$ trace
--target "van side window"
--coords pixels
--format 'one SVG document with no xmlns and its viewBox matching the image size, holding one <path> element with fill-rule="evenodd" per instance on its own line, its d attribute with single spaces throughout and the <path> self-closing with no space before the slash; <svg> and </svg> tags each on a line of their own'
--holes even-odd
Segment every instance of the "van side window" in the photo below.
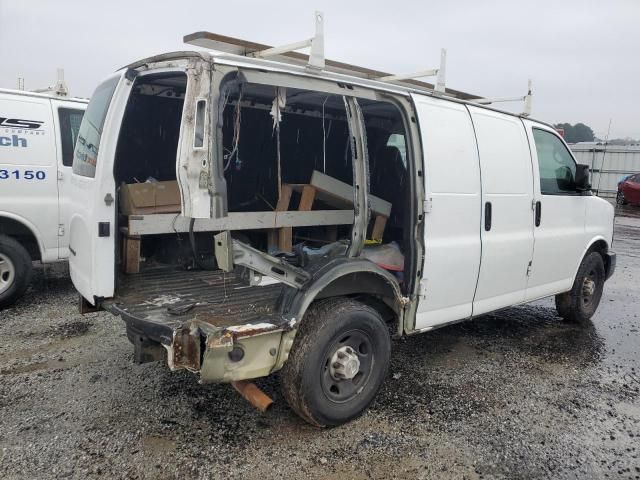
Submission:
<svg viewBox="0 0 640 480">
<path fill-rule="evenodd" d="M 542 194 L 551 195 L 576 194 L 576 189 L 575 180 L 576 164 L 573 158 L 561 140 L 555 135 L 547 131 L 533 128 L 533 134 L 537 153 L 540 178 L 540 189 Z"/>
<path fill-rule="evenodd" d="M 73 173 L 82 176 L 94 178 L 96 167 L 100 140 L 104 123 L 113 94 L 121 77 L 114 77 L 99 85 L 93 94 L 82 121 L 78 135 L 78 139 L 74 150 L 73 169 Z"/>
<path fill-rule="evenodd" d="M 62 165 L 68 167 L 72 166 L 73 160 L 73 153 L 84 112 L 83 110 L 67 108 L 59 108 L 58 111 L 60 127 L 61 144 L 62 152 Z"/>
</svg>

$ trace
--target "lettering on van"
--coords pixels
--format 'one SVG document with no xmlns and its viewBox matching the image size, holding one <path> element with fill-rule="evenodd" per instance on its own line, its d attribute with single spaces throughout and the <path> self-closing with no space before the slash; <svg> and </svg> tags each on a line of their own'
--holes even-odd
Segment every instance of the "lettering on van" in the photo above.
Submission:
<svg viewBox="0 0 640 480">
<path fill-rule="evenodd" d="M 28 147 L 27 139 L 23 136 L 44 136 L 45 134 L 43 127 L 45 123 L 44 121 L 13 118 L 0 116 L 0 147 Z"/>
<path fill-rule="evenodd" d="M 33 131 L 41 129 L 45 122 L 41 121 L 33 120 L 28 120 L 13 118 L 4 117 L 0 117 L 0 127 L 5 128 L 21 129 L 26 130 L 31 130 Z"/>
<path fill-rule="evenodd" d="M 27 139 L 21 137 L 17 135 L 12 135 L 11 137 L 5 136 L 0 136 L 0 147 L 27 147 Z"/>
</svg>

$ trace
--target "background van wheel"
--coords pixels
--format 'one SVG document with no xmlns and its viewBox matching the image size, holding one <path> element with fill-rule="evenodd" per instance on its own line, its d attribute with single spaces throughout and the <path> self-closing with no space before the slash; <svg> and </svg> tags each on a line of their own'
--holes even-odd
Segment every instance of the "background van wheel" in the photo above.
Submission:
<svg viewBox="0 0 640 480">
<path fill-rule="evenodd" d="M 23 246 L 14 239 L 5 235 L 0 235 L 0 309 L 5 308 L 11 305 L 19 298 L 23 295 L 30 282 L 32 270 L 32 261 L 30 255 Z"/>
<path fill-rule="evenodd" d="M 292 409 L 307 422 L 320 427 L 340 425 L 360 415 L 370 404 L 385 379 L 389 363 L 391 346 L 388 328 L 378 312 L 365 304 L 343 297 L 338 297 L 317 302 L 309 308 L 296 335 L 290 355 L 281 372 L 283 394 Z"/>
<path fill-rule="evenodd" d="M 593 316 L 600 302 L 602 296 L 605 279 L 605 272 L 604 263 L 601 255 L 596 252 L 590 252 L 583 260 L 580 266 L 571 291 L 555 296 L 556 309 L 560 316 L 567 321 L 577 323 L 585 323 Z"/>
</svg>

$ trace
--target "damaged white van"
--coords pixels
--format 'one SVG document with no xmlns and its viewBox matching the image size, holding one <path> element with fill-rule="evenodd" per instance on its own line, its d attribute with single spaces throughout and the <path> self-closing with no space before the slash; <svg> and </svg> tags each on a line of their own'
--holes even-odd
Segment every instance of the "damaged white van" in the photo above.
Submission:
<svg viewBox="0 0 640 480">
<path fill-rule="evenodd" d="M 68 230 L 67 226 L 68 208 L 67 195 L 70 182 L 75 141 L 88 100 L 19 90 L 0 89 L 0 309 L 10 306 L 23 295 L 30 282 L 33 261 L 48 263 L 66 260 L 68 253 Z"/>
<path fill-rule="evenodd" d="M 209 41 L 221 52 L 176 52 L 141 60 L 115 73 L 96 89 L 81 126 L 73 163 L 70 233 L 71 275 L 87 309 L 102 308 L 122 317 L 138 362 L 165 359 L 172 370 L 188 369 L 203 382 L 240 382 L 280 372 L 284 395 L 293 410 L 313 425 L 334 426 L 355 418 L 367 408 L 385 379 L 391 353 L 391 337 L 417 333 L 555 294 L 558 313 L 568 321 L 587 322 L 597 309 L 606 279 L 614 272 L 615 256 L 611 251 L 613 206 L 591 194 L 587 167 L 578 165 L 564 142 L 550 125 L 480 106 L 469 96 L 456 91 L 436 92 L 423 82 L 373 78 L 384 74 L 328 61 L 322 66 L 298 54 L 283 54 L 274 61 L 257 57 L 269 47 L 201 32 L 187 39 Z"/>
</svg>

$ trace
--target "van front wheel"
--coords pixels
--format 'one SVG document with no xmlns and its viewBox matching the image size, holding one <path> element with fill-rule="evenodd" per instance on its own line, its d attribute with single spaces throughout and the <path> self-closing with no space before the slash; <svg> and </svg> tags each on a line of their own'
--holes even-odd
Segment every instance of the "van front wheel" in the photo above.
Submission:
<svg viewBox="0 0 640 480">
<path fill-rule="evenodd" d="M 0 235 L 0 309 L 5 308 L 13 304 L 17 299 L 23 295 L 30 282 L 32 270 L 32 261 L 30 256 L 23 246 L 14 239 L 5 235 Z"/>
<path fill-rule="evenodd" d="M 283 394 L 291 407 L 298 415 L 311 424 L 321 427 L 340 425 L 360 415 L 370 404 L 385 379 L 390 359 L 390 336 L 387 326 L 377 311 L 362 303 L 345 297 L 337 297 L 315 303 L 308 310 L 295 337 L 290 355 L 281 372 Z"/>
<path fill-rule="evenodd" d="M 600 302 L 602 296 L 605 279 L 605 274 L 604 263 L 601 255 L 597 252 L 590 252 L 583 260 L 577 274 L 571 291 L 561 294 L 555 296 L 556 309 L 560 316 L 567 321 L 575 323 L 584 323 L 588 322 L 595 312 Z"/>
</svg>

